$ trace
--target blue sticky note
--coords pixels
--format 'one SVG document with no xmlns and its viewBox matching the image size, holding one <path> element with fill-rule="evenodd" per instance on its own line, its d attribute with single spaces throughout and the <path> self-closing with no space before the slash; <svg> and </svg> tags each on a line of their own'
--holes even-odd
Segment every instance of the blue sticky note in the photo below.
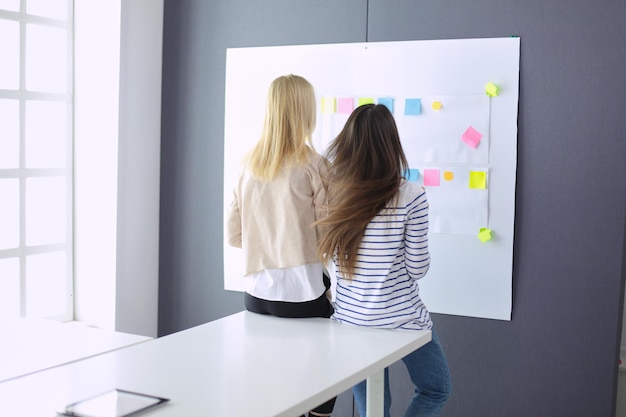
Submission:
<svg viewBox="0 0 626 417">
<path fill-rule="evenodd" d="M 419 115 L 421 112 L 421 99 L 419 98 L 407 98 L 405 102 L 405 115 Z"/>
<path fill-rule="evenodd" d="M 394 99 L 392 98 L 378 98 L 378 104 L 384 105 L 388 108 L 391 113 L 393 113 L 394 109 L 393 111 Z"/>
<path fill-rule="evenodd" d="M 409 181 L 413 182 L 417 182 L 419 178 L 419 170 L 417 169 L 408 169 L 405 173 L 405 178 Z"/>
</svg>

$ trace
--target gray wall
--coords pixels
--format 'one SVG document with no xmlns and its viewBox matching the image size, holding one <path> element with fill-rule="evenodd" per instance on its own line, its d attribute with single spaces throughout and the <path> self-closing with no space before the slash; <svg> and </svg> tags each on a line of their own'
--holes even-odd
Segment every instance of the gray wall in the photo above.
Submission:
<svg viewBox="0 0 626 417">
<path fill-rule="evenodd" d="M 512 322 L 505 322 L 435 314 L 435 324 L 447 353 L 453 377 L 454 393 L 441 416 L 488 417 L 611 417 L 614 410 L 623 300 L 626 199 L 626 80 L 625 73 L 626 3 L 622 0 L 524 0 L 428 1 L 412 0 L 165 0 L 161 196 L 159 335 L 167 334 L 242 310 L 242 295 L 222 290 L 222 196 L 225 51 L 226 47 L 377 41 L 521 36 L 520 95 Z M 401 365 L 392 367 L 395 415 L 399 415 L 411 396 L 408 379 Z M 342 395 L 335 416 L 352 416 L 349 393 Z"/>
</svg>

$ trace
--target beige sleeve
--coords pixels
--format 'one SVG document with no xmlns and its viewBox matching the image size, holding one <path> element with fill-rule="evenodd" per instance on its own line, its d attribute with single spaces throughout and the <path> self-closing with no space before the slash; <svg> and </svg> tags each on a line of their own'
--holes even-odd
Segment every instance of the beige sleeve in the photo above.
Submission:
<svg viewBox="0 0 626 417">
<path fill-rule="evenodd" d="M 237 193 L 235 192 L 230 206 L 228 215 L 226 223 L 226 236 L 228 244 L 234 247 L 241 248 L 242 246 L 242 228 L 241 215 Z"/>
<path fill-rule="evenodd" d="M 325 217 L 328 213 L 328 201 L 326 183 L 324 180 L 327 169 L 325 160 L 320 159 L 319 163 L 312 172 L 311 174 L 313 194 L 313 203 L 315 211 L 316 221 Z M 320 236 L 321 230 L 321 226 L 316 226 L 318 239 Z"/>
</svg>

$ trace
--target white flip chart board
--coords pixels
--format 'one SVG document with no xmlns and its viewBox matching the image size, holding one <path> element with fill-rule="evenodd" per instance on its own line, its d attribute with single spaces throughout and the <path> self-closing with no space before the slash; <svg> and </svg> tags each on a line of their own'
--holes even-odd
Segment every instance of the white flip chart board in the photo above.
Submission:
<svg viewBox="0 0 626 417">
<path fill-rule="evenodd" d="M 261 132 L 267 89 L 274 78 L 290 73 L 304 76 L 315 87 L 318 103 L 317 126 L 313 136 L 314 145 L 320 154 L 342 128 L 352 109 L 362 103 L 371 102 L 388 105 L 394 115 L 411 169 L 407 176 L 425 186 L 430 205 L 430 245 L 432 261 L 428 274 L 420 282 L 421 296 L 431 312 L 493 319 L 510 320 L 512 305 L 512 277 L 519 82 L 519 38 L 500 38 L 336 44 L 285 46 L 228 49 L 226 64 L 224 214 L 228 211 L 244 154 L 256 143 Z M 242 252 L 224 243 L 224 285 L 227 290 L 243 291 L 244 287 Z"/>
</svg>

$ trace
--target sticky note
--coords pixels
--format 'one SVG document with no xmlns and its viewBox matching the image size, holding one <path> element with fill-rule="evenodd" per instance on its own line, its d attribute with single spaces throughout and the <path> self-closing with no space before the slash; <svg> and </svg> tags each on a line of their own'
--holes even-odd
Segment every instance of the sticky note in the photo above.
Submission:
<svg viewBox="0 0 626 417">
<path fill-rule="evenodd" d="M 405 110 L 404 114 L 407 115 L 419 115 L 421 112 L 421 99 L 419 98 L 409 98 L 405 100 Z"/>
<path fill-rule="evenodd" d="M 322 113 L 334 113 L 336 110 L 336 101 L 334 97 L 322 97 L 321 101 L 322 109 Z"/>
<path fill-rule="evenodd" d="M 343 114 L 351 114 L 354 109 L 354 99 L 352 98 L 339 98 L 338 101 L 337 112 Z"/>
<path fill-rule="evenodd" d="M 374 104 L 374 98 L 370 97 L 360 97 L 358 101 L 358 106 L 364 105 L 367 104 Z"/>
<path fill-rule="evenodd" d="M 487 177 L 486 172 L 482 171 L 470 171 L 469 176 L 469 188 L 474 189 L 487 189 Z"/>
<path fill-rule="evenodd" d="M 440 110 L 442 107 L 442 103 L 439 101 L 434 101 L 431 106 L 433 110 Z"/>
<path fill-rule="evenodd" d="M 478 236 L 477 236 L 479 240 L 483 243 L 484 243 L 492 239 L 492 230 L 488 228 L 480 228 L 479 231 Z"/>
<path fill-rule="evenodd" d="M 498 95 L 498 90 L 499 90 L 498 86 L 497 86 L 491 82 L 488 82 L 485 86 L 485 90 L 486 94 L 492 97 L 494 97 Z"/>
<path fill-rule="evenodd" d="M 424 169 L 423 171 L 424 181 L 423 179 L 424 186 L 440 186 L 440 173 L 439 169 Z"/>
<path fill-rule="evenodd" d="M 388 108 L 391 113 L 393 113 L 394 98 L 378 98 L 378 104 L 380 104 L 384 105 Z"/>
<path fill-rule="evenodd" d="M 480 142 L 483 136 L 482 134 L 472 127 L 471 126 L 467 128 L 467 129 L 463 134 L 461 138 L 462 141 L 472 148 L 476 148 Z"/>
<path fill-rule="evenodd" d="M 454 173 L 451 171 L 444 171 L 443 176 L 444 180 L 448 181 L 452 181 L 454 177 Z"/>
<path fill-rule="evenodd" d="M 419 170 L 417 169 L 409 169 L 405 172 L 405 176 L 407 180 L 407 181 L 416 182 L 418 181 L 419 177 Z"/>
</svg>

